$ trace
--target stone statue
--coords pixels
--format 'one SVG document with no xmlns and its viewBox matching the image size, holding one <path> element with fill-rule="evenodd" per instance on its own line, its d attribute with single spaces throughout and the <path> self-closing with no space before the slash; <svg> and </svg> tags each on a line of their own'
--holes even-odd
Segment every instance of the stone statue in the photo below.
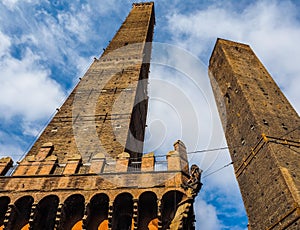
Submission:
<svg viewBox="0 0 300 230">
<path fill-rule="evenodd" d="M 187 197 L 183 198 L 184 199 L 177 204 L 177 209 L 174 217 L 172 220 L 168 229 L 172 230 L 185 229 L 184 226 L 186 220 L 185 220 L 188 215 L 187 213 L 190 212 L 190 208 L 192 207 L 193 201 L 196 196 L 200 190 L 202 186 L 201 179 L 201 175 L 202 171 L 197 165 L 193 164 L 190 169 L 190 176 L 188 180 L 181 185 L 187 192 Z"/>
<path fill-rule="evenodd" d="M 191 196 L 194 197 L 197 195 L 200 190 L 202 186 L 201 180 L 201 176 L 202 170 L 196 165 L 194 163 L 191 167 L 190 172 L 190 177 L 182 186 L 185 190 L 189 190 Z"/>
</svg>

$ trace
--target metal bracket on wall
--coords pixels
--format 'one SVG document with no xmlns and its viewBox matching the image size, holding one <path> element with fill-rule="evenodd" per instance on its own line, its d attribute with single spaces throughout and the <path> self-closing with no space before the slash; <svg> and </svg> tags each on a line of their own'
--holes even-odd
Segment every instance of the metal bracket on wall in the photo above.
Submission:
<svg viewBox="0 0 300 230">
<path fill-rule="evenodd" d="M 235 174 L 237 178 L 238 178 L 250 163 L 256 156 L 261 149 L 262 149 L 265 144 L 270 143 L 274 143 L 278 144 L 287 145 L 290 147 L 295 147 L 300 148 L 300 142 L 298 141 L 291 140 L 280 138 L 269 136 L 263 133 L 261 138 L 258 142 L 254 148 L 251 148 L 251 151 L 243 161 L 241 165 L 235 170 Z"/>
<path fill-rule="evenodd" d="M 268 136 L 263 133 L 262 136 L 265 142 L 270 142 L 278 144 L 286 145 L 295 147 L 300 148 L 300 141 L 288 140 L 289 139 L 278 138 L 276 137 Z"/>
<path fill-rule="evenodd" d="M 281 229 L 285 229 L 292 225 L 295 222 L 300 218 L 300 206 L 299 208 L 298 204 L 295 204 L 294 208 L 287 212 L 287 213 L 280 217 L 278 221 L 271 226 L 265 229 L 267 230 L 271 230 L 275 228 L 276 226 L 281 225 L 280 228 Z M 290 221 L 286 223 L 286 224 L 282 226 L 282 222 L 288 217 L 293 214 L 294 213 L 295 213 L 295 217 Z"/>
</svg>

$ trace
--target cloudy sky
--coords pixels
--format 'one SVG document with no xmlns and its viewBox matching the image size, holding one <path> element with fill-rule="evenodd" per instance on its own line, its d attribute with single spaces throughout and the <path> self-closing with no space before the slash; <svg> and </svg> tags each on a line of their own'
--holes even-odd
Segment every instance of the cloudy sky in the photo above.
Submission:
<svg viewBox="0 0 300 230">
<path fill-rule="evenodd" d="M 196 208 L 197 229 L 213 230 L 226 229 L 240 230 L 247 228 L 247 219 L 236 181 L 231 166 L 218 170 L 231 162 L 227 150 L 193 152 L 198 150 L 217 149 L 226 146 L 207 75 L 207 64 L 215 42 L 218 37 L 250 44 L 254 50 L 297 111 L 300 112 L 300 63 L 300 1 L 272 0 L 259 1 L 175 0 L 155 1 L 156 22 L 149 90 L 150 100 L 145 152 L 153 151 L 157 154 L 163 154 L 172 149 L 173 142 L 181 138 L 187 146 L 191 162 L 199 165 L 203 170 L 203 188 L 196 201 Z M 99 57 L 129 12 L 133 1 L 125 0 L 75 0 L 71 1 L 51 0 L 0 0 L 0 156 L 13 155 L 15 160 L 21 159 L 46 124 L 92 62 L 94 56 Z"/>
</svg>

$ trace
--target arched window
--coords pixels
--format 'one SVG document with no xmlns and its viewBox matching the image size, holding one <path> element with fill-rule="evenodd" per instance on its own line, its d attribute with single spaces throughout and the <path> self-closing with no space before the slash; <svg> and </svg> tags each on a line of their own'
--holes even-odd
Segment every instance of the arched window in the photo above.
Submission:
<svg viewBox="0 0 300 230">
<path fill-rule="evenodd" d="M 162 228 L 163 230 L 168 229 L 168 228 L 172 221 L 174 217 L 177 210 L 177 206 L 182 199 L 184 194 L 178 191 L 170 191 L 166 193 L 165 193 L 162 198 L 162 204 L 161 202 L 162 208 L 162 212 L 161 210 L 162 218 Z"/>
<path fill-rule="evenodd" d="M 83 196 L 79 194 L 74 194 L 67 198 L 64 203 L 62 210 L 61 218 L 60 223 L 58 229 L 61 230 L 82 229 L 82 218 L 84 214 L 85 204 L 85 200 Z"/>
<path fill-rule="evenodd" d="M 144 192 L 144 193 L 140 195 L 138 205 L 138 215 L 139 213 L 138 220 L 138 229 L 148 229 L 153 230 L 158 229 L 158 225 L 157 212 L 158 209 L 157 204 L 157 197 L 155 193 L 151 192 Z"/>
<path fill-rule="evenodd" d="M 20 198 L 15 202 L 13 207 L 11 213 L 7 227 L 9 229 L 28 229 L 28 224 L 30 216 L 31 210 L 32 205 L 34 200 L 31 196 L 25 196 Z"/>
<path fill-rule="evenodd" d="M 91 230 L 95 230 L 102 229 L 100 230 L 108 229 L 108 216 L 109 202 L 109 198 L 106 194 L 102 193 L 101 194 L 97 194 L 91 198 L 90 202 L 88 206 L 87 228 L 87 229 Z"/>
<path fill-rule="evenodd" d="M 126 230 L 133 229 L 132 221 L 133 213 L 133 198 L 131 194 L 127 193 L 122 193 L 118 195 L 114 201 L 113 206 L 113 207 L 112 230 Z"/>
<path fill-rule="evenodd" d="M 57 196 L 53 195 L 49 195 L 49 196 L 44 197 L 38 204 L 35 210 L 32 226 L 33 229 L 37 229 L 50 230 L 54 229 L 56 213 L 59 202 L 59 198 Z"/>
<path fill-rule="evenodd" d="M 8 206 L 10 202 L 10 198 L 6 196 L 2 197 L 0 197 L 0 230 L 4 228 L 4 223 L 5 215 L 8 209 Z"/>
</svg>

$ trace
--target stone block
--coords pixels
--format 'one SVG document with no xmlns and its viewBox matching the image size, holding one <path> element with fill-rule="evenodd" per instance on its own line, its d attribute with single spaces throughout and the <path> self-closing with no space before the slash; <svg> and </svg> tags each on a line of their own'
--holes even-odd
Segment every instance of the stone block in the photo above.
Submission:
<svg viewBox="0 0 300 230">
<path fill-rule="evenodd" d="M 141 171 L 154 171 L 155 162 L 155 158 L 154 153 L 147 153 L 149 154 L 144 154 L 142 158 Z"/>
<path fill-rule="evenodd" d="M 57 157 L 53 156 L 49 156 L 51 157 L 47 157 L 46 160 L 40 163 L 40 166 L 38 174 L 41 175 L 48 175 L 52 173 L 53 172 L 55 167 L 57 163 Z"/>
<path fill-rule="evenodd" d="M 72 174 L 78 173 L 77 172 L 82 161 L 82 159 L 80 155 L 78 154 L 79 155 L 74 155 L 68 159 L 68 160 L 64 169 L 63 174 L 67 175 Z"/>
<path fill-rule="evenodd" d="M 115 171 L 118 172 L 127 172 L 128 168 L 129 160 L 130 156 L 129 153 L 124 152 L 120 154 L 119 154 L 117 158 Z"/>
<path fill-rule="evenodd" d="M 103 172 L 104 168 L 106 162 L 105 155 L 101 153 L 97 154 L 92 158 L 92 159 L 89 171 L 89 173 L 94 173 L 98 174 Z"/>
<path fill-rule="evenodd" d="M 0 175 L 3 176 L 6 174 L 8 170 L 12 167 L 13 163 L 12 159 L 9 157 L 3 157 L 5 158 L 1 158 L 0 161 Z"/>
</svg>

